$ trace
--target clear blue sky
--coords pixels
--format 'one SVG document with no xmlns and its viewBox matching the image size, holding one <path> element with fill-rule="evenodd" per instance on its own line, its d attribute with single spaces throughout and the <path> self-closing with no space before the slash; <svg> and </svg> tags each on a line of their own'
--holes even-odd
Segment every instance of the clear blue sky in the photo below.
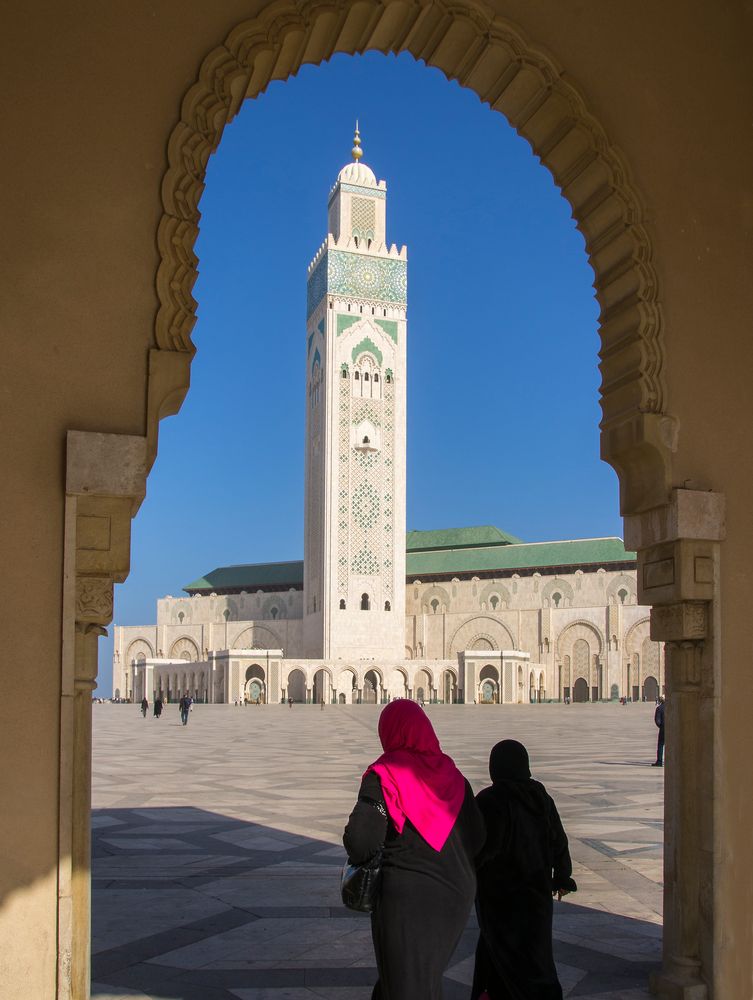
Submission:
<svg viewBox="0 0 753 1000">
<path fill-rule="evenodd" d="M 201 273 L 194 292 L 199 304 L 191 390 L 179 414 L 162 422 L 158 458 L 150 476 L 146 499 L 133 525 L 131 575 L 116 591 L 115 624 L 146 624 L 155 621 L 155 601 L 221 564 L 302 558 L 306 268 L 326 234 L 326 202 L 338 172 L 350 158 L 354 120 L 360 119 L 365 161 L 388 186 L 388 241 L 408 245 L 408 529 L 493 524 L 528 541 L 621 534 L 616 476 L 598 457 L 597 306 L 583 241 L 550 175 L 502 117 L 480 104 L 476 96 L 410 58 L 372 54 L 362 57 L 337 56 L 323 67 L 308 67 L 243 107 L 209 164 L 198 247 Z M 111 694 L 111 638 L 100 640 L 100 694 Z"/>
</svg>

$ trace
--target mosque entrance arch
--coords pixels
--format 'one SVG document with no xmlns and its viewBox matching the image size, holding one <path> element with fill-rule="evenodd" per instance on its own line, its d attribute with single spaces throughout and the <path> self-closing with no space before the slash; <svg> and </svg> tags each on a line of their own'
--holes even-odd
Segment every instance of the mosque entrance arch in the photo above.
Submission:
<svg viewBox="0 0 753 1000">
<path fill-rule="evenodd" d="M 332 701 L 332 683 L 330 674 L 328 670 L 322 668 L 316 671 L 313 680 L 313 697 L 314 703 L 319 704 L 323 703 L 328 704 Z"/>
<path fill-rule="evenodd" d="M 376 670 L 368 670 L 364 676 L 364 681 L 362 693 L 362 702 L 368 704 L 377 704 L 381 699 L 381 678 L 379 674 Z"/>
<path fill-rule="evenodd" d="M 643 685 L 643 700 L 646 702 L 656 702 L 659 694 L 659 685 L 657 679 L 652 675 L 650 675 L 645 678 Z"/>
<path fill-rule="evenodd" d="M 500 680 L 498 668 L 492 664 L 486 664 L 481 670 L 479 674 L 479 702 L 483 704 L 490 704 L 499 703 L 499 682 Z"/>
<path fill-rule="evenodd" d="M 296 703 L 306 703 L 306 678 L 304 672 L 298 668 L 291 670 L 288 676 L 287 695 L 288 699 L 292 699 Z"/>
<path fill-rule="evenodd" d="M 265 3 L 259 15 L 233 28 L 225 44 L 211 51 L 182 103 L 181 118 L 165 147 L 170 161 L 162 188 L 163 212 L 155 242 L 161 256 L 157 286 L 159 305 L 154 353 L 166 363 L 150 365 L 155 373 L 149 388 L 147 430 L 150 464 L 156 453 L 158 419 L 178 410 L 188 384 L 187 367 L 194 349 L 190 339 L 195 307 L 190 291 L 196 276 L 193 243 L 206 161 L 243 97 L 261 93 L 273 75 L 282 80 L 296 71 L 301 52 L 314 63 L 337 51 L 377 47 L 387 52 L 404 48 L 462 82 L 507 117 L 524 134 L 570 198 L 576 220 L 585 235 L 595 273 L 603 327 L 603 455 L 619 472 L 624 513 L 665 505 L 672 421 L 663 414 L 663 343 L 658 284 L 652 261 L 652 244 L 642 222 L 641 199 L 631 188 L 620 157 L 564 72 L 490 11 L 475 8 L 472 20 L 464 9 L 448 11 L 429 2 L 417 10 L 411 5 L 385 4 L 379 13 L 367 5 L 355 5 L 347 12 L 348 32 L 336 17 L 329 26 L 330 8 L 307 6 L 305 12 Z M 279 12 L 298 45 L 275 43 Z M 238 76 L 226 74 L 229 53 Z M 435 18 L 431 47 L 424 43 Z M 81 919 L 81 942 L 88 939 Z"/>
<path fill-rule="evenodd" d="M 575 682 L 573 689 L 573 702 L 578 703 L 584 703 L 589 701 L 589 690 L 587 681 L 583 677 L 579 677 Z"/>
<path fill-rule="evenodd" d="M 260 704 L 266 701 L 266 679 L 263 667 L 259 664 L 253 664 L 246 669 L 245 675 L 244 698 L 245 701 L 252 704 Z"/>
</svg>

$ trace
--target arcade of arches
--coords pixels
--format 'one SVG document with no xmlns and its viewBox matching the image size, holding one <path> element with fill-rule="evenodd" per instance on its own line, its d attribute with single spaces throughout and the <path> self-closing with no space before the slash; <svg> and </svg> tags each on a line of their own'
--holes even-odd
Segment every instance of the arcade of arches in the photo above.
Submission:
<svg viewBox="0 0 753 1000">
<path fill-rule="evenodd" d="M 749 123 L 752 65 L 750 11 L 742 0 L 719 4 L 560 4 L 554 0 L 443 4 L 426 0 L 308 3 L 231 0 L 72 6 L 34 0 L 5 13 L 3 119 L 12 138 L 4 153 L 4 232 L 3 299 L 5 495 L 1 530 L 6 622 L 25 622 L 33 605 L 35 628 L 24 630 L 22 669 L 6 671 L 1 711 L 5 809 L 0 840 L 3 995 L 7 1000 L 88 998 L 90 697 L 97 673 L 97 640 L 112 618 L 112 587 L 129 573 L 131 519 L 144 499 L 146 476 L 156 456 L 159 420 L 178 411 L 189 383 L 199 201 L 207 160 L 245 97 L 336 51 L 407 50 L 473 90 L 525 136 L 570 203 L 592 265 L 600 311 L 603 456 L 619 474 L 627 546 L 638 553 L 638 601 L 651 607 L 651 639 L 665 644 L 667 685 L 666 854 L 663 967 L 653 986 L 663 998 L 744 1000 L 753 981 L 753 882 L 749 862 L 753 775 L 739 764 L 749 756 L 751 704 L 749 578 L 753 557 L 753 451 L 743 445 L 751 425 L 751 247 L 749 238 L 753 141 Z M 572 643 L 570 669 L 586 667 L 584 647 Z M 645 661 L 641 643 L 634 646 L 636 670 Z M 590 661 L 588 687 L 599 678 Z"/>
</svg>

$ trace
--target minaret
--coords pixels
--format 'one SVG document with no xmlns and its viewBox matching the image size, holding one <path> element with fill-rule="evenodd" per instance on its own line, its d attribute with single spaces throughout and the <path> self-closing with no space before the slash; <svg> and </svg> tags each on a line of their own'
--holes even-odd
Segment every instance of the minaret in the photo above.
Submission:
<svg viewBox="0 0 753 1000">
<path fill-rule="evenodd" d="M 307 388 L 304 593 L 304 644 L 308 658 L 355 660 L 364 658 L 402 660 L 405 655 L 406 322 L 407 252 L 385 243 L 386 187 L 363 161 L 357 122 L 351 162 L 340 171 L 328 201 L 328 235 L 309 267 L 307 305 Z"/>
</svg>

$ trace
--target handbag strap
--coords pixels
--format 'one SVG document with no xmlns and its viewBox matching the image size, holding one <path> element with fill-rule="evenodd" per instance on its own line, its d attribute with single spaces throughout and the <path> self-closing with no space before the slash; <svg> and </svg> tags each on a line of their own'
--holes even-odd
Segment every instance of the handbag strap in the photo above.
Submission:
<svg viewBox="0 0 753 1000">
<path fill-rule="evenodd" d="M 357 800 L 367 803 L 373 807 L 387 820 L 389 820 L 389 816 L 387 812 L 385 802 L 382 800 L 377 800 L 365 795 L 359 795 Z"/>
</svg>

